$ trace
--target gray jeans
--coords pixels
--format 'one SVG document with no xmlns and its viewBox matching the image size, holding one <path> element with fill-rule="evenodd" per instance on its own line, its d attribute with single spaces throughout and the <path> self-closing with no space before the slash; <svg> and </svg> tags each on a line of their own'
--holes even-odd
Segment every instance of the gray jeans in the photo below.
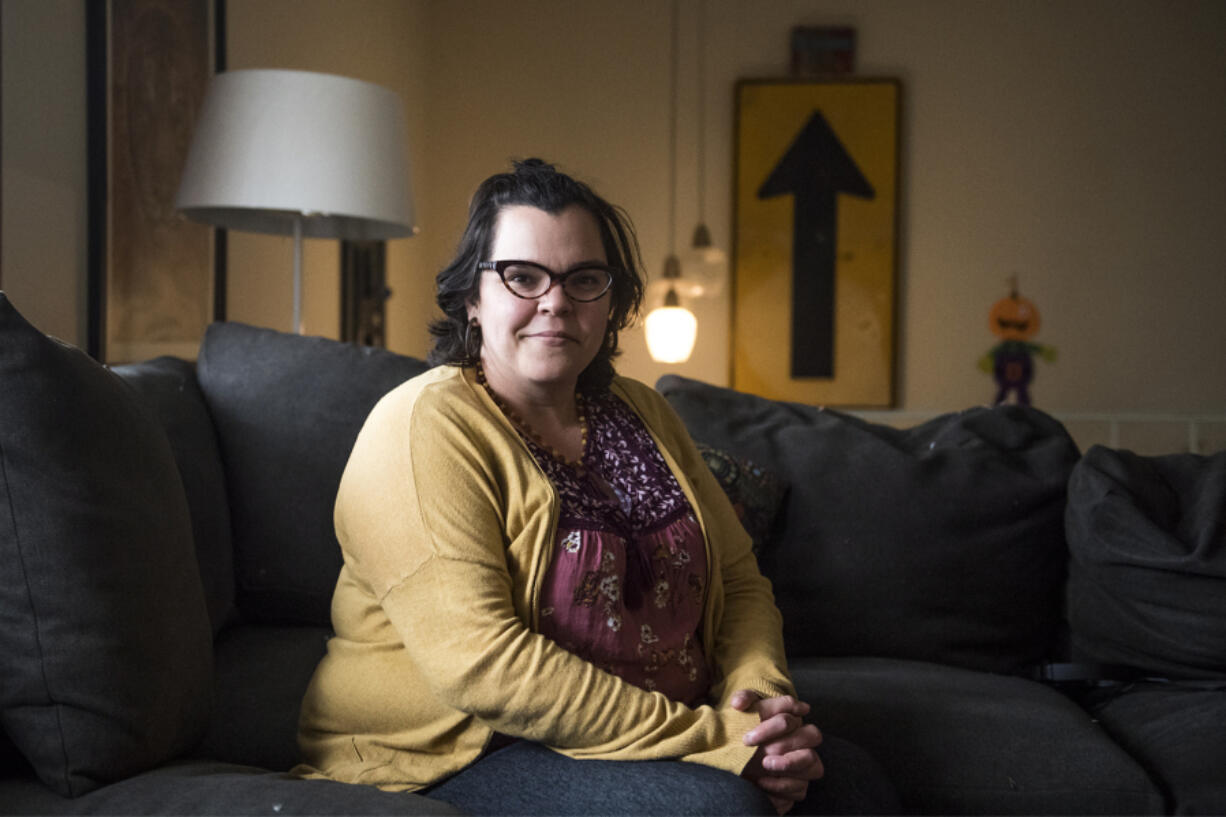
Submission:
<svg viewBox="0 0 1226 817">
<path fill-rule="evenodd" d="M 733 774 L 699 764 L 674 761 L 641 761 L 573 760 L 532 742 L 520 741 L 486 755 L 456 775 L 422 793 L 473 815 L 753 815 L 776 815 L 767 797 L 753 784 Z M 819 751 L 826 769 L 826 777 L 809 785 L 809 795 L 790 814 L 897 814 L 902 810 L 892 785 L 873 759 L 853 744 L 826 735 Z"/>
</svg>

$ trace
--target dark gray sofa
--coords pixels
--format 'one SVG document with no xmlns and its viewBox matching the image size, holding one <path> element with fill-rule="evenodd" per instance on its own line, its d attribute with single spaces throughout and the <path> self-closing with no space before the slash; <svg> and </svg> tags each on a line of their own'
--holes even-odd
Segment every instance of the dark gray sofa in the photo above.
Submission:
<svg viewBox="0 0 1226 817">
<path fill-rule="evenodd" d="M 769 466 L 790 488 L 758 563 L 772 581 L 783 618 L 791 669 L 801 695 L 815 704 L 814 721 L 874 753 L 893 778 L 908 809 L 924 813 L 1035 814 L 1226 813 L 1226 453 L 1151 458 L 1095 446 L 1082 455 L 1057 420 L 1027 407 L 978 408 L 943 416 L 914 428 L 897 430 L 815 407 L 778 403 L 668 375 L 657 384 L 698 441 Z"/>
<path fill-rule="evenodd" d="M 1083 458 L 1057 423 L 1038 411 L 1016 408 L 970 410 L 899 433 L 834 412 L 768 401 L 668 376 L 657 385 L 685 420 L 755 536 L 763 569 L 776 587 L 795 680 L 823 728 L 869 748 L 893 777 L 910 813 L 1139 814 L 1226 812 L 1226 738 L 1223 542 L 1226 455 L 1158 462 L 1097 448 Z M 423 362 L 383 351 L 231 324 L 210 327 L 195 365 L 171 357 L 108 370 L 30 327 L 0 292 L 0 790 L 0 813 L 255 814 L 454 813 L 430 798 L 292 778 L 298 702 L 329 635 L 329 603 L 340 557 L 331 526 L 332 494 L 365 414 L 382 393 L 426 368 Z M 1099 541 L 1141 527 L 1098 506 L 1150 478 L 1163 482 L 1159 504 L 1137 513 L 1175 532 L 1148 555 L 1133 540 Z M 1135 671 L 1124 683 L 1070 681 L 1062 686 L 1033 680 L 1037 666 L 1073 660 Z M 1155 587 L 1176 614 L 1176 637 L 1156 633 L 1171 617 L 1151 616 Z"/>
</svg>

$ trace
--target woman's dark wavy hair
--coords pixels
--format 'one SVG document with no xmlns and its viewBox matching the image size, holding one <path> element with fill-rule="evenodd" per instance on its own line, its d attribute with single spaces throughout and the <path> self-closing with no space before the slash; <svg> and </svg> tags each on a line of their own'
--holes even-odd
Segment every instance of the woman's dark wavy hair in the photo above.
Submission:
<svg viewBox="0 0 1226 817">
<path fill-rule="evenodd" d="M 637 318 L 643 297 L 642 261 L 634 229 L 625 211 L 601 198 L 589 186 L 561 172 L 539 158 L 514 162 L 514 172 L 493 175 L 479 186 L 470 204 L 468 222 L 453 259 L 436 277 L 437 303 L 445 315 L 429 326 L 435 341 L 427 359 L 430 364 L 475 365 L 480 351 L 471 349 L 465 339 L 468 328 L 467 304 L 477 300 L 480 280 L 477 264 L 489 258 L 499 213 L 505 208 L 518 205 L 532 206 L 554 215 L 573 205 L 581 206 L 596 219 L 608 264 L 618 269 L 611 288 L 611 308 L 607 332 L 599 353 L 579 377 L 580 390 L 605 389 L 615 374 L 613 360 L 619 353 L 617 335 Z"/>
</svg>

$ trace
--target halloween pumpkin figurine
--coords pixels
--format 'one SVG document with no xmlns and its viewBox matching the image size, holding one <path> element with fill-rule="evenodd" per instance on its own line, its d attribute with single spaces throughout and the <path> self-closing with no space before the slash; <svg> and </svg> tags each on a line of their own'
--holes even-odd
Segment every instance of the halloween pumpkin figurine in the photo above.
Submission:
<svg viewBox="0 0 1226 817">
<path fill-rule="evenodd" d="M 1017 280 L 1014 276 L 1011 280 L 1011 294 L 995 303 L 990 310 L 989 319 L 991 331 L 1002 340 L 979 360 L 980 369 L 993 375 L 998 387 L 993 405 L 1004 403 L 1010 391 L 1014 392 L 1018 403 L 1027 405 L 1031 402 L 1028 389 L 1034 373 L 1032 355 L 1037 354 L 1050 363 L 1056 359 L 1056 349 L 1031 342 L 1040 327 L 1039 311 L 1032 301 L 1018 295 Z"/>
</svg>

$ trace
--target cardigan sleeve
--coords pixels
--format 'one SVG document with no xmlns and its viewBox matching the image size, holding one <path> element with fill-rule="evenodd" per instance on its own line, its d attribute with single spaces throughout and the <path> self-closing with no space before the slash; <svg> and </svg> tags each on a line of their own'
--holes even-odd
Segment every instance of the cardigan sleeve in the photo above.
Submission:
<svg viewBox="0 0 1226 817">
<path fill-rule="evenodd" d="M 481 421 L 479 408 L 431 398 L 428 391 L 408 405 L 394 399 L 377 407 L 358 438 L 338 494 L 336 522 L 347 565 L 368 585 L 437 700 L 499 732 L 536 741 L 575 757 L 622 759 L 680 758 L 739 772 L 754 753 L 741 738 L 757 721 L 756 715 L 707 706 L 692 709 L 657 692 L 647 692 L 601 670 L 529 628 L 515 604 L 516 582 L 511 571 L 528 569 L 515 563 L 514 530 L 551 530 L 555 520 L 523 518 L 530 514 L 555 513 L 554 502 L 524 502 L 521 494 L 548 489 L 547 481 L 518 474 L 512 463 L 526 460 L 490 421 Z"/>
<path fill-rule="evenodd" d="M 718 672 L 709 697 L 717 707 L 725 707 L 733 693 L 745 688 L 767 697 L 796 693 L 786 667 L 786 658 L 782 638 L 782 619 L 775 604 L 769 581 L 759 573 L 751 541 L 721 486 L 711 473 L 679 416 L 659 393 L 638 382 L 622 378 L 618 381 L 660 442 L 666 455 L 673 457 L 690 486 L 710 547 L 714 569 L 720 571 L 720 597 L 710 599 L 708 625 L 713 629 L 714 645 L 710 658 Z"/>
<path fill-rule="evenodd" d="M 715 624 L 714 659 L 720 674 L 710 693 L 715 706 L 726 706 L 732 694 L 741 689 L 748 689 L 766 697 L 796 693 L 787 668 L 782 638 L 782 619 L 775 605 L 769 582 L 759 572 L 750 537 L 745 531 L 726 496 L 695 450 L 700 466 L 695 486 L 710 533 L 713 551 L 717 551 L 722 578 L 723 604 Z"/>
</svg>

